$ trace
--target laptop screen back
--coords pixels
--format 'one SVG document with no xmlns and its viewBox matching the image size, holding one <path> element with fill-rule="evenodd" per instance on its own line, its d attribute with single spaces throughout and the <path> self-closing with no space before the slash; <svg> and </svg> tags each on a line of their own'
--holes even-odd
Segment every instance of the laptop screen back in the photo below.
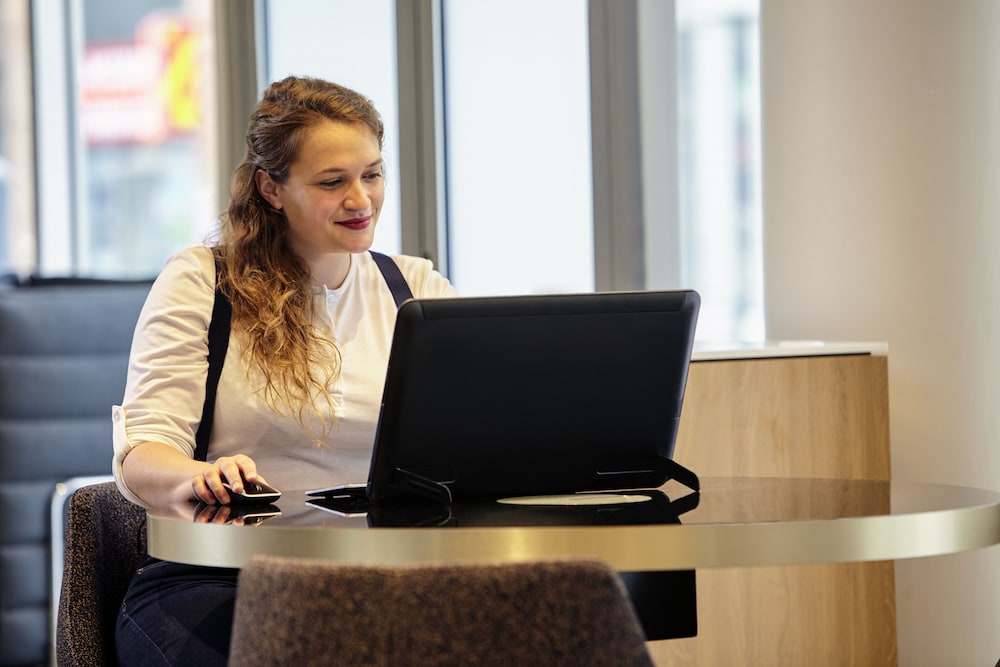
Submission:
<svg viewBox="0 0 1000 667">
<path fill-rule="evenodd" d="M 696 291 L 685 290 L 557 295 L 410 300 L 399 308 L 368 483 L 368 495 L 375 504 L 419 498 L 479 499 L 619 488 L 659 487 L 667 478 L 660 463 L 672 457 L 681 410 L 700 300 Z"/>
</svg>

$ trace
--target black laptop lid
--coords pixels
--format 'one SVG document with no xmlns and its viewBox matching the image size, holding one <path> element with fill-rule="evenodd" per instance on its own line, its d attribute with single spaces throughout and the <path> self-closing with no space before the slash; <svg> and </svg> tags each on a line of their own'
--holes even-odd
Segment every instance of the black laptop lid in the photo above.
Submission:
<svg viewBox="0 0 1000 667">
<path fill-rule="evenodd" d="M 700 300 L 697 292 L 685 290 L 615 293 L 410 300 L 401 306 L 397 319 L 368 483 L 368 496 L 375 504 L 421 498 L 460 500 L 621 488 L 648 488 L 662 485 L 669 476 L 662 464 L 673 456 Z"/>
</svg>

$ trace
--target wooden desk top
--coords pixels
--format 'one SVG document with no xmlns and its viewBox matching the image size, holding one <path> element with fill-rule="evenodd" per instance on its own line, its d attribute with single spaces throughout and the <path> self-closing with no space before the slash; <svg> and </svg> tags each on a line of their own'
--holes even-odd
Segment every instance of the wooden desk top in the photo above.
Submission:
<svg viewBox="0 0 1000 667">
<path fill-rule="evenodd" d="M 501 525 L 514 522 L 507 511 L 487 513 L 485 520 L 456 506 L 451 518 L 439 517 L 425 527 L 369 527 L 369 516 L 342 516 L 310 506 L 304 492 L 286 492 L 278 504 L 281 514 L 253 526 L 194 521 L 200 510 L 192 505 L 148 512 L 148 553 L 163 559 L 201 565 L 239 567 L 253 553 L 318 558 L 342 563 L 391 564 L 451 562 L 515 561 L 595 556 L 623 571 L 640 571 L 891 560 L 953 553 L 1000 544 L 1000 494 L 984 490 L 932 484 L 855 480 L 752 478 L 704 478 L 697 507 L 678 516 L 665 512 L 662 519 L 635 518 L 635 507 L 625 507 L 626 521 L 648 521 L 620 526 L 606 517 L 625 505 L 611 505 L 593 515 L 601 525 L 588 525 L 571 513 L 527 520 L 537 525 Z M 663 487 L 668 500 L 682 499 L 688 489 Z"/>
</svg>

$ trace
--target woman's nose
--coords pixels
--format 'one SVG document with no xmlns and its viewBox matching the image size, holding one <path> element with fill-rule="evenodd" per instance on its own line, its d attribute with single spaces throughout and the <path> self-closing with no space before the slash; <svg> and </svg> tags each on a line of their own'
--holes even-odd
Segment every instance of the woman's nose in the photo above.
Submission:
<svg viewBox="0 0 1000 667">
<path fill-rule="evenodd" d="M 372 201 L 367 190 L 361 181 L 354 181 L 346 196 L 344 204 L 347 209 L 363 211 L 367 209 Z"/>
</svg>

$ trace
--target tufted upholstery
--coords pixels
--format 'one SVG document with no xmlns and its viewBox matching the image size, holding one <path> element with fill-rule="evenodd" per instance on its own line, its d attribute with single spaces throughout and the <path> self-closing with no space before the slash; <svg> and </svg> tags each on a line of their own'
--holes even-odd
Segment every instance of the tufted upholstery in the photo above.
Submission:
<svg viewBox="0 0 1000 667">
<path fill-rule="evenodd" d="M 117 613 L 132 576 L 146 553 L 145 510 L 125 499 L 112 481 L 80 488 L 69 499 L 64 568 L 58 615 L 56 653 L 60 667 L 79 667 L 114 664 L 114 632 Z"/>
<path fill-rule="evenodd" d="M 110 406 L 122 399 L 128 353 L 136 320 L 149 287 L 149 283 L 81 283 L 69 280 L 22 286 L 0 286 L 0 517 L 0 658 L 0 667 L 47 664 L 49 656 L 49 547 L 48 516 L 50 499 L 57 482 L 78 476 L 109 475 L 112 456 Z"/>
<path fill-rule="evenodd" d="M 638 621 L 620 579 L 610 567 L 597 561 L 544 562 L 495 565 L 446 565 L 397 568 L 329 565 L 320 561 L 257 556 L 251 559 L 240 573 L 229 664 L 240 667 L 348 665 L 428 667 L 462 664 L 481 666 L 534 665 L 585 667 L 614 665 L 620 667 L 653 665 Z"/>
</svg>

